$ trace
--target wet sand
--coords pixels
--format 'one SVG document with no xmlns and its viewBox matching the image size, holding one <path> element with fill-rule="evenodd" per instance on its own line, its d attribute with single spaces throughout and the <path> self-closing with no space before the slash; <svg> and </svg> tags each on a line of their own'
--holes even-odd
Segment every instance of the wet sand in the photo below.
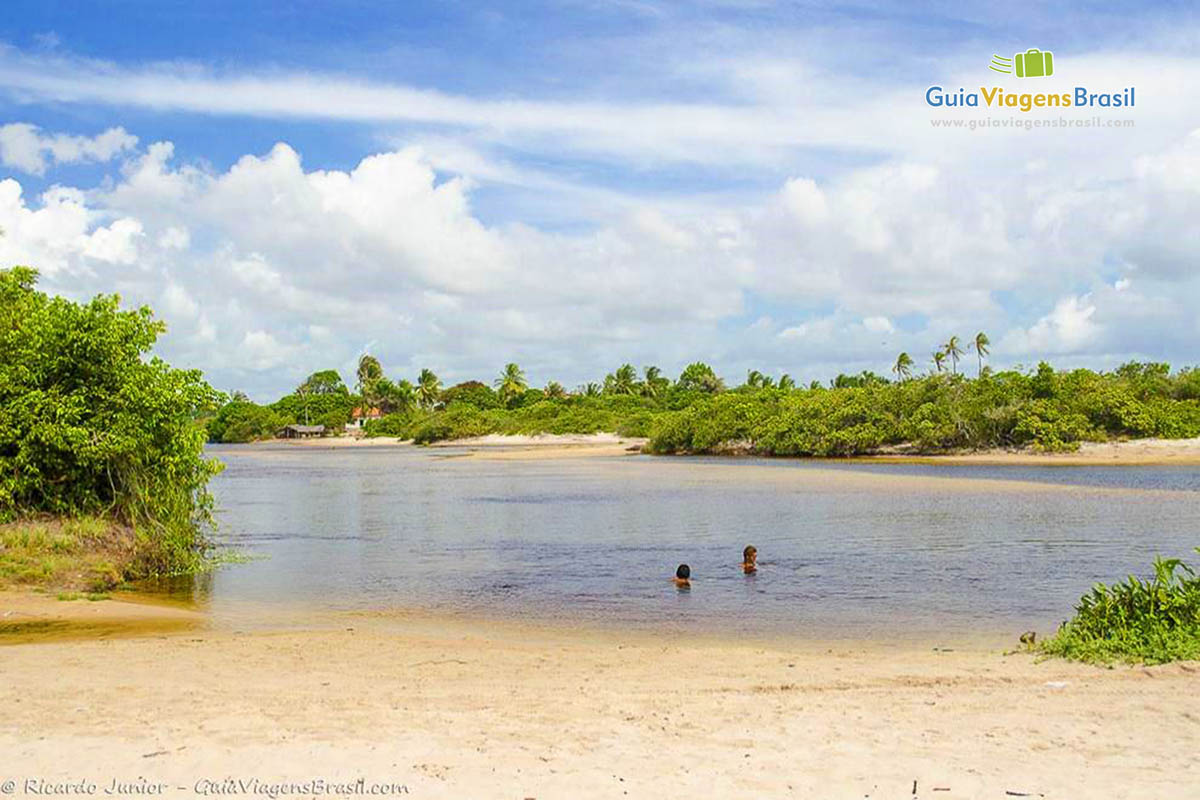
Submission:
<svg viewBox="0 0 1200 800">
<path fill-rule="evenodd" d="M 314 616 L 305 630 L 239 632 L 233 627 L 196 628 L 185 632 L 34 642 L 0 648 L 5 680 L 0 686 L 0 746 L 8 778 L 163 781 L 163 796 L 195 796 L 196 781 L 234 777 L 266 783 L 318 779 L 403 784 L 413 797 L 461 798 L 724 797 L 895 798 L 924 797 L 1193 798 L 1200 725 L 1197 664 L 1111 670 L 1002 653 L 1006 643 L 882 643 L 669 639 L 642 634 L 560 629 L 382 611 Z M 143 617 L 154 608 L 112 601 L 86 604 L 87 614 Z M 46 613 L 45 599 L 0 594 L 0 613 Z M 76 603 L 59 603 L 65 613 L 78 614 Z"/>
</svg>

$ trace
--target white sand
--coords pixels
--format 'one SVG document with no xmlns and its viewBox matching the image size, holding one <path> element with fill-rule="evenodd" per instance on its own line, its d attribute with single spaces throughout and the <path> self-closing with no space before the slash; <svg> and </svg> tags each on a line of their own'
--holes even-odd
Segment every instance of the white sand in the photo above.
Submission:
<svg viewBox="0 0 1200 800">
<path fill-rule="evenodd" d="M 1194 798 L 1200 723 L 1197 665 L 1105 670 L 978 647 L 935 652 L 931 646 L 670 640 L 639 634 L 600 633 L 380 613 L 320 618 L 311 630 L 243 633 L 203 630 L 140 638 L 24 644 L 0 648 L 4 679 L 0 685 L 2 778 L 162 779 L 168 796 L 192 796 L 197 780 L 231 777 L 271 782 L 325 779 L 403 783 L 414 798 L 631 798 L 694 797 L 911 798 L 914 780 L 921 798 L 1006 798 L 1009 791 L 1050 798 Z M 9 593 L 0 597 L 0 612 L 54 613 Z M 117 611 L 117 602 L 86 605 Z"/>
</svg>

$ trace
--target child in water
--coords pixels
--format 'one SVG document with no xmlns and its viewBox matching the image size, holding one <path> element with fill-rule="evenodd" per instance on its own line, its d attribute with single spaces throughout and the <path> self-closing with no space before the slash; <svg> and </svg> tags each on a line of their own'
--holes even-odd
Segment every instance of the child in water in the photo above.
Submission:
<svg viewBox="0 0 1200 800">
<path fill-rule="evenodd" d="M 690 588 L 690 567 L 686 564 L 682 564 L 677 568 L 675 576 L 672 580 L 676 587 L 681 589 Z"/>
<path fill-rule="evenodd" d="M 756 573 L 757 569 L 756 561 L 757 557 L 757 549 L 752 545 L 748 545 L 744 548 L 743 555 L 743 561 L 742 566 L 744 574 L 751 574 Z"/>
</svg>

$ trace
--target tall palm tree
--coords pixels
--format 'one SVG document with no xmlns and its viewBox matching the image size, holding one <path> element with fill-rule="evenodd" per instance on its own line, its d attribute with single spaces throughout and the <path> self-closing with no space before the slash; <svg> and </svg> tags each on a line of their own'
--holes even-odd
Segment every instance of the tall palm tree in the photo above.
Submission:
<svg viewBox="0 0 1200 800">
<path fill-rule="evenodd" d="M 944 347 L 945 353 L 951 360 L 953 371 L 957 375 L 957 363 L 963 354 L 959 337 L 955 335 L 951 337 Z"/>
<path fill-rule="evenodd" d="M 543 391 L 547 398 L 556 399 L 561 399 L 567 396 L 564 388 L 558 381 L 549 381 L 546 385 Z"/>
<path fill-rule="evenodd" d="M 909 379 L 911 376 L 912 368 L 914 364 L 913 360 L 907 352 L 901 352 L 892 368 L 892 370 L 901 381 Z"/>
<path fill-rule="evenodd" d="M 501 375 L 494 383 L 503 402 L 507 405 L 526 390 L 527 384 L 524 373 L 516 363 L 508 363 Z"/>
<path fill-rule="evenodd" d="M 977 354 L 979 369 L 979 376 L 981 377 L 983 368 L 982 359 L 989 354 L 990 341 L 988 337 L 984 332 L 980 331 L 974 338 L 971 346 Z"/>
<path fill-rule="evenodd" d="M 745 386 L 752 388 L 763 388 L 766 377 L 759 371 L 754 369 L 748 370 Z"/>
<path fill-rule="evenodd" d="M 590 382 L 579 388 L 579 392 L 585 396 L 590 397 L 598 397 L 601 393 L 601 389 L 600 385 L 594 382 Z"/>
<path fill-rule="evenodd" d="M 931 356 L 937 372 L 940 373 L 944 370 L 944 363 L 946 356 L 945 350 L 937 350 Z"/>
<path fill-rule="evenodd" d="M 384 376 L 379 360 L 365 352 L 359 359 L 356 373 L 357 381 L 357 390 L 364 398 L 370 394 L 374 383 Z"/>
<path fill-rule="evenodd" d="M 435 409 L 439 402 L 442 388 L 440 380 L 432 370 L 425 368 L 420 373 L 417 384 L 417 396 L 420 404 L 424 409 Z"/>
<path fill-rule="evenodd" d="M 794 379 L 788 374 L 786 373 L 781 376 L 778 382 L 778 389 L 789 391 L 795 389 L 796 385 Z"/>
</svg>

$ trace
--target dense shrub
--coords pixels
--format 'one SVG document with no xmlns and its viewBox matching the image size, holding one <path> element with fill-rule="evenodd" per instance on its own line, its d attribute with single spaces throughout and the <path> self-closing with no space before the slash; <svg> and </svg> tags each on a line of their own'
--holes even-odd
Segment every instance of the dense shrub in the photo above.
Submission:
<svg viewBox="0 0 1200 800">
<path fill-rule="evenodd" d="M 417 419 L 408 428 L 408 437 L 418 444 L 427 444 L 437 441 L 468 438 L 496 432 L 483 411 L 470 406 L 455 405 L 442 412 L 432 413 Z"/>
<path fill-rule="evenodd" d="M 342 392 L 337 393 L 313 394 L 292 393 L 271 404 L 270 409 L 276 413 L 283 424 L 325 424 L 322 419 L 341 420 L 341 426 L 349 421 L 353 409 L 361 404 L 361 398 Z"/>
<path fill-rule="evenodd" d="M 841 456 L 872 452 L 887 446 L 904 444 L 925 452 L 996 447 L 1026 447 L 1047 451 L 1072 450 L 1085 441 L 1154 436 L 1177 438 L 1200 436 L 1200 402 L 1190 397 L 1194 372 L 1185 370 L 1173 378 L 1164 365 L 1126 365 L 1110 374 L 1081 370 L 1059 373 L 1043 362 L 1033 374 L 1015 372 L 987 373 L 975 380 L 943 373 L 893 384 L 868 373 L 834 382 L 842 387 L 783 391 L 771 388 L 689 396 L 687 405 L 662 404 L 650 424 L 652 452 L 718 452 L 736 447 L 768 455 L 795 456 Z"/>
<path fill-rule="evenodd" d="M 271 406 L 261 406 L 247 400 L 235 399 L 223 405 L 214 417 L 207 422 L 207 434 L 210 441 L 222 443 L 243 443 L 274 437 L 282 427 L 291 421 L 277 413 Z"/>
<path fill-rule="evenodd" d="M 1154 576 L 1146 581 L 1133 575 L 1112 586 L 1097 584 L 1076 606 L 1074 617 L 1063 624 L 1055 636 L 1041 645 L 1042 652 L 1073 659 L 1097 662 L 1121 661 L 1155 663 L 1200 658 L 1200 580 L 1189 566 L 1177 559 L 1157 559 L 1154 564 Z"/>
<path fill-rule="evenodd" d="M 450 387 L 444 390 L 441 395 L 441 402 L 446 406 L 457 403 L 472 406 L 478 409 L 485 410 L 499 408 L 503 405 L 497 393 L 490 386 L 478 381 L 468 381 Z"/>
<path fill-rule="evenodd" d="M 136 528 L 140 568 L 146 572 L 168 572 L 196 566 L 202 556 L 212 503 L 206 484 L 220 466 L 203 457 L 204 431 L 193 420 L 217 403 L 217 396 L 196 371 L 179 370 L 148 354 L 164 328 L 148 308 L 121 310 L 117 296 L 99 296 L 83 305 L 35 291 L 36 271 L 20 267 L 0 272 L 0 520 L 37 513 L 73 516 L 102 513 Z"/>
</svg>

